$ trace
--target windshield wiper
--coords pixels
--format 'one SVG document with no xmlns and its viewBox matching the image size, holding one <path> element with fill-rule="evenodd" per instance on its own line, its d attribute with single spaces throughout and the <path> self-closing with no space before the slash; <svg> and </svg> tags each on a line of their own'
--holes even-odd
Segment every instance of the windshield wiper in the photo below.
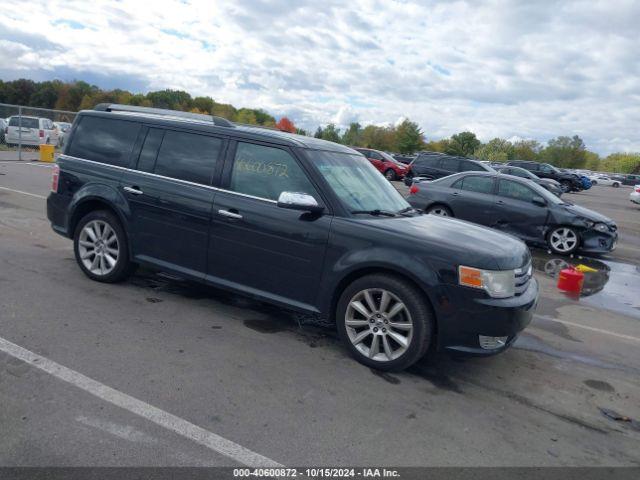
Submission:
<svg viewBox="0 0 640 480">
<path fill-rule="evenodd" d="M 419 213 L 419 211 L 413 207 L 409 206 L 410 207 L 406 207 L 396 212 L 396 214 L 404 215 L 405 216 L 409 216 L 410 214 Z"/>
<path fill-rule="evenodd" d="M 356 210 L 349 212 L 352 214 L 368 214 L 374 216 L 382 216 L 395 217 L 396 215 L 395 213 L 383 210 L 378 209 L 375 209 L 371 210 Z"/>
</svg>

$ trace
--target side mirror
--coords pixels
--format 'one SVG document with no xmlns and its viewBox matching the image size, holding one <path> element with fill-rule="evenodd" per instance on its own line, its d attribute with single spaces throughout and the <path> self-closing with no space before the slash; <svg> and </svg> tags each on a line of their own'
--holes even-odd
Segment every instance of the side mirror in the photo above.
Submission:
<svg viewBox="0 0 640 480">
<path fill-rule="evenodd" d="M 277 206 L 282 208 L 314 213 L 320 213 L 324 209 L 318 203 L 314 197 L 308 194 L 299 192 L 291 192 L 285 191 L 280 194 L 278 199 Z"/>
<path fill-rule="evenodd" d="M 547 206 L 547 204 L 543 197 L 537 196 L 536 196 L 532 198 L 532 203 L 534 204 L 542 207 Z"/>
</svg>

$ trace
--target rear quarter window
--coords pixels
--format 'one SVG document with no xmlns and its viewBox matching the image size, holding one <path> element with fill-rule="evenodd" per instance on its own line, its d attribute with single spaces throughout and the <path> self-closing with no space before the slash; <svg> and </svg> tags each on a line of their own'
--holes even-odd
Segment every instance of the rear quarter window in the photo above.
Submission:
<svg viewBox="0 0 640 480">
<path fill-rule="evenodd" d="M 39 124 L 38 119 L 32 118 L 22 117 L 21 127 L 26 128 L 30 128 L 39 129 Z M 9 122 L 9 126 L 16 127 L 20 126 L 20 121 L 19 117 L 11 117 Z"/>
<path fill-rule="evenodd" d="M 131 153 L 141 127 L 139 123 L 123 120 L 99 117 L 84 116 L 76 127 L 71 144 L 67 152 L 68 155 L 111 165 L 123 167 L 128 167 Z"/>
</svg>

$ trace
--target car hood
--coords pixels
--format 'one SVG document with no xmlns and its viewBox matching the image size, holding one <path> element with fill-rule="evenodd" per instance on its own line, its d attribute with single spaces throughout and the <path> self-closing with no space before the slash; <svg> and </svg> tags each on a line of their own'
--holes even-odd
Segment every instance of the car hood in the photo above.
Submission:
<svg viewBox="0 0 640 480">
<path fill-rule="evenodd" d="M 567 212 L 586 219 L 595 222 L 599 222 L 604 223 L 610 225 L 615 223 L 612 219 L 590 209 L 576 205 L 568 205 L 565 204 L 557 206 Z"/>
<path fill-rule="evenodd" d="M 420 250 L 420 255 L 438 262 L 445 260 L 458 265 L 462 264 L 478 268 L 494 270 L 502 270 L 520 268 L 530 260 L 530 254 L 526 244 L 516 237 L 465 221 L 433 215 L 422 214 L 410 217 L 362 220 L 373 227 L 395 235 L 403 244 L 410 244 L 405 248 Z"/>
</svg>

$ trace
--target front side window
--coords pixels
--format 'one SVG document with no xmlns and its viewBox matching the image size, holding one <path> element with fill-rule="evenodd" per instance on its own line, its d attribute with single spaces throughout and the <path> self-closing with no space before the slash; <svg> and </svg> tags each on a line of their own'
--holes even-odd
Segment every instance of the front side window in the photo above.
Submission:
<svg viewBox="0 0 640 480">
<path fill-rule="evenodd" d="M 536 195 L 534 191 L 528 187 L 518 182 L 507 180 L 499 180 L 498 195 L 501 196 L 527 202 L 531 202 Z"/>
<path fill-rule="evenodd" d="M 281 193 L 285 191 L 302 193 L 306 193 L 313 196 L 320 201 L 315 188 L 311 183 L 306 174 L 291 155 L 285 150 L 278 148 L 241 142 L 237 146 L 230 182 L 230 190 L 252 196 L 277 201 Z"/>
<path fill-rule="evenodd" d="M 166 131 L 160 147 L 155 165 L 154 173 L 160 175 L 206 185 L 210 185 L 216 163 L 219 156 L 223 141 L 219 138 L 197 134 L 174 131 Z"/>
<path fill-rule="evenodd" d="M 78 124 L 68 151 L 68 155 L 111 165 L 125 167 L 129 166 L 129 158 L 139 131 L 141 127 L 139 123 L 115 119 L 100 117 L 84 116 Z"/>
<path fill-rule="evenodd" d="M 307 150 L 308 154 L 311 158 L 312 163 L 318 170 L 335 194 L 349 211 L 363 211 L 380 210 L 396 212 L 410 207 L 406 201 L 398 192 L 373 165 L 360 155 L 327 151 Z"/>
</svg>

